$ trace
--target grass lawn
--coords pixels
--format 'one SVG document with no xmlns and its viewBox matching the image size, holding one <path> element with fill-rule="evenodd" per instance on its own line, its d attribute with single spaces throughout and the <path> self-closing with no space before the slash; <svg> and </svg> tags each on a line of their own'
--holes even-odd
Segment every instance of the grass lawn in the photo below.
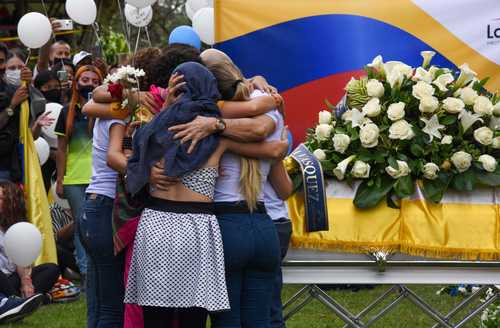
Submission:
<svg viewBox="0 0 500 328">
<path fill-rule="evenodd" d="M 83 301 L 67 304 L 45 306 L 32 316 L 26 319 L 22 323 L 14 324 L 4 327 L 21 328 L 78 328 L 85 327 L 85 305 Z M 416 310 L 410 302 L 405 300 L 386 316 L 371 327 L 380 328 L 410 328 L 431 327 L 434 322 L 424 314 Z M 313 301 L 300 312 L 291 318 L 287 323 L 287 328 L 316 328 L 343 327 L 342 322 L 337 318 L 323 305 L 317 301 Z M 358 312 L 372 300 L 384 292 L 389 286 L 380 286 L 372 290 L 363 290 L 358 292 L 346 291 L 328 291 L 331 296 L 354 312 Z M 461 297 L 437 296 L 435 291 L 441 286 L 414 286 L 410 288 L 443 313 L 450 309 L 462 299 Z M 289 285 L 284 288 L 283 295 L 285 300 L 292 296 L 301 286 Z M 476 318 L 473 322 L 463 326 L 470 328 L 479 328 L 479 319 Z"/>
</svg>

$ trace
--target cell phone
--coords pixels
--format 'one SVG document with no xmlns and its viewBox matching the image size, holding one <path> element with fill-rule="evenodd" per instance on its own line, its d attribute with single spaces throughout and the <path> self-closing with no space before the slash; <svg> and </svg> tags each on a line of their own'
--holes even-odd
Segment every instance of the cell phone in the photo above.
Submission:
<svg viewBox="0 0 500 328">
<path fill-rule="evenodd" d="M 61 71 L 57 71 L 57 76 L 60 82 L 67 82 L 68 80 L 68 76 L 67 71 L 63 70 L 59 70 Z"/>
<path fill-rule="evenodd" d="M 70 19 L 57 19 L 59 20 L 54 20 L 55 23 L 59 23 L 60 25 L 60 27 L 56 30 L 58 31 L 62 31 L 73 30 L 73 21 Z"/>
</svg>

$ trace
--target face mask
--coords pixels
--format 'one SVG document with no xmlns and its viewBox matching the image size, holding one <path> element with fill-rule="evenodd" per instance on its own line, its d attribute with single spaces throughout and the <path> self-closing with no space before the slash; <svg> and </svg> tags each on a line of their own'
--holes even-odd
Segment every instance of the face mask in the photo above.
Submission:
<svg viewBox="0 0 500 328">
<path fill-rule="evenodd" d="M 21 85 L 21 70 L 15 69 L 17 70 L 6 70 L 5 76 L 5 80 L 7 83 L 17 87 Z"/>
<path fill-rule="evenodd" d="M 86 99 L 88 99 L 89 95 L 94 89 L 94 87 L 89 85 L 87 86 L 82 86 L 80 85 L 78 86 L 79 94 Z"/>
<path fill-rule="evenodd" d="M 61 101 L 61 90 L 59 89 L 51 89 L 53 90 L 46 91 L 42 91 L 42 93 L 47 101 L 49 103 L 53 102 L 54 103 L 60 103 Z"/>
</svg>

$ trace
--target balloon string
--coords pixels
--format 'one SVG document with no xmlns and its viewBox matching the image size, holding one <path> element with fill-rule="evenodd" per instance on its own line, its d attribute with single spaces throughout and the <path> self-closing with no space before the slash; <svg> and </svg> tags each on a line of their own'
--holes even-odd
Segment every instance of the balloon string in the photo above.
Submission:
<svg viewBox="0 0 500 328">
<path fill-rule="evenodd" d="M 128 52 L 132 51 L 131 50 L 130 41 L 129 42 L 130 36 L 130 34 L 127 28 L 126 20 L 125 20 L 123 11 L 121 5 L 120 0 L 117 0 L 117 3 L 119 11 L 121 22 L 122 28 L 125 36 L 126 42 L 128 48 Z"/>
<path fill-rule="evenodd" d="M 138 30 L 137 36 L 136 43 L 133 56 L 133 67 L 135 64 L 135 56 L 137 52 L 139 45 L 141 29 L 141 27 L 139 27 Z"/>
<path fill-rule="evenodd" d="M 95 34 L 97 42 L 100 48 L 102 45 L 102 43 L 97 30 L 98 30 L 98 27 L 96 22 L 95 21 L 92 25 L 93 30 Z"/>
<path fill-rule="evenodd" d="M 147 27 L 146 25 L 145 30 L 148 42 L 150 47 L 152 47 L 152 43 L 150 37 L 148 29 L 148 25 Z"/>
<path fill-rule="evenodd" d="M 25 62 L 25 66 L 28 65 L 28 64 L 30 60 L 31 52 L 31 48 L 28 48 L 28 53 L 27 58 Z"/>
</svg>

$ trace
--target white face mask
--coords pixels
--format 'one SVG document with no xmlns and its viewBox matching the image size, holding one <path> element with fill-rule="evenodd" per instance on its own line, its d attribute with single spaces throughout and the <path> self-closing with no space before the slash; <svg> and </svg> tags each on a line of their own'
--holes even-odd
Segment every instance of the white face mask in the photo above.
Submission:
<svg viewBox="0 0 500 328">
<path fill-rule="evenodd" d="M 17 87 L 21 85 L 21 70 L 17 69 L 15 70 L 6 70 L 5 73 L 5 79 L 6 83 L 10 84 Z"/>
</svg>

